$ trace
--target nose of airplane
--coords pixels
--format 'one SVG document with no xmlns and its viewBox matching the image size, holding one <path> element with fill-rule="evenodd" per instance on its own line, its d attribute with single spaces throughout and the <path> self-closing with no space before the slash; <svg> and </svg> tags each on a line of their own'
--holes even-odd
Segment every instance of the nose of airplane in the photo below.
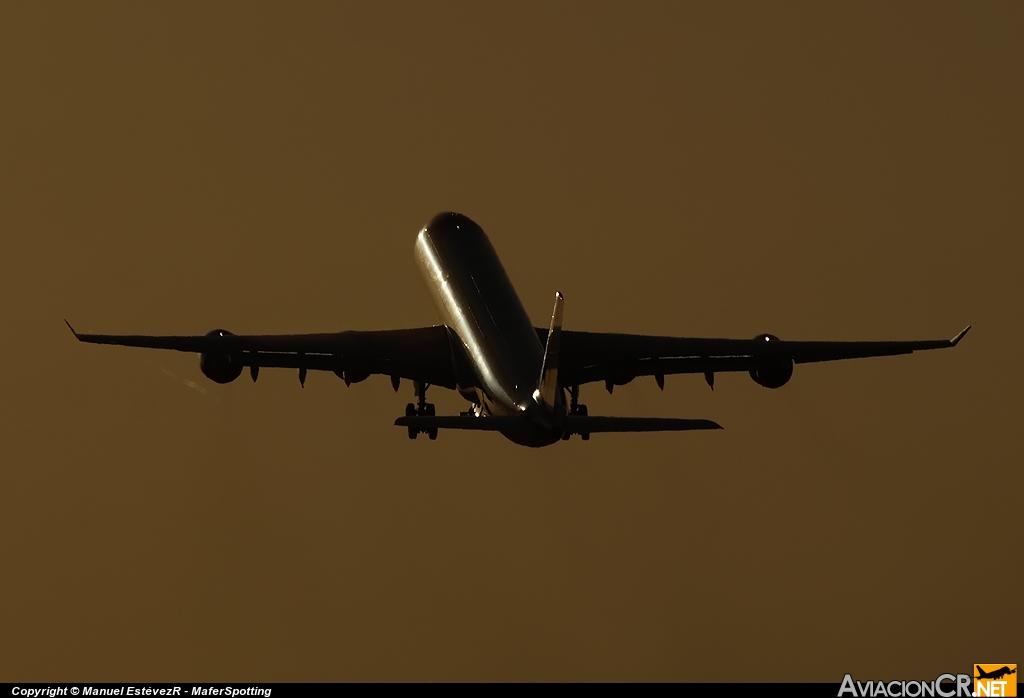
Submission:
<svg viewBox="0 0 1024 698">
<path fill-rule="evenodd" d="M 479 225 L 467 216 L 456 212 L 442 212 L 433 217 L 424 229 L 434 241 L 439 241 L 446 237 L 454 234 L 477 233 L 483 232 Z"/>
</svg>

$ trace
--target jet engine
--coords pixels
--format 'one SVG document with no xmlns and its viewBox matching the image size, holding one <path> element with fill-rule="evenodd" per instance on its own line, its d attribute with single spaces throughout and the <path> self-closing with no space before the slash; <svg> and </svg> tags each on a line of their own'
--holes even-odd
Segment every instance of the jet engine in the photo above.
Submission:
<svg viewBox="0 0 1024 698">
<path fill-rule="evenodd" d="M 241 353 L 236 352 L 205 352 L 200 354 L 200 369 L 205 376 L 216 383 L 223 384 L 230 383 L 239 377 L 243 369 Z M 229 331 L 218 329 L 207 333 L 207 337 L 220 337 L 233 336 Z"/>
<path fill-rule="evenodd" d="M 347 362 L 344 369 L 338 369 L 334 371 L 335 375 L 344 380 L 347 386 L 353 383 L 358 383 L 364 381 L 370 376 L 371 372 L 368 368 L 359 364 L 358 362 Z"/>
<path fill-rule="evenodd" d="M 748 372 L 754 382 L 763 387 L 777 389 L 788 383 L 792 376 L 794 364 L 791 356 L 771 352 L 771 344 L 780 342 L 779 338 L 773 335 L 763 334 L 755 338 L 758 343 L 768 346 L 768 351 L 756 355 L 754 368 Z"/>
</svg>

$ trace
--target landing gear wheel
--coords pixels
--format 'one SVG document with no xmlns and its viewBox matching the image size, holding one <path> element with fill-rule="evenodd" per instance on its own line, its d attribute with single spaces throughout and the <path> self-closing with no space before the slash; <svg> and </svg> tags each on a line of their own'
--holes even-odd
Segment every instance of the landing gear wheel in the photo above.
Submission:
<svg viewBox="0 0 1024 698">
<path fill-rule="evenodd" d="M 588 416 L 588 411 L 587 406 L 581 404 L 577 406 L 576 413 L 579 416 Z M 581 433 L 582 440 L 587 441 L 590 439 L 590 433 Z"/>
<path fill-rule="evenodd" d="M 430 384 L 419 381 L 414 381 L 414 388 L 417 400 L 417 403 L 411 403 L 407 404 L 405 412 L 406 417 L 433 417 L 435 414 L 435 408 L 434 404 L 426 402 L 426 391 Z M 431 441 L 437 438 L 437 428 L 423 429 L 413 426 L 408 426 L 409 439 L 415 439 L 419 433 L 426 433 Z"/>
<path fill-rule="evenodd" d="M 415 405 L 409 402 L 406 407 L 405 412 L 406 417 L 411 417 L 416 416 L 417 412 Z M 408 435 L 409 439 L 416 439 L 418 432 L 416 428 L 412 426 L 408 426 Z"/>
<path fill-rule="evenodd" d="M 587 406 L 578 403 L 579 390 L 579 386 L 573 386 L 570 390 L 570 402 L 569 415 L 584 417 L 588 416 L 588 411 Z M 591 434 L 581 432 L 580 435 L 583 440 L 589 440 Z M 569 434 L 563 436 L 563 439 L 569 439 Z"/>
<path fill-rule="evenodd" d="M 435 416 L 435 405 L 432 403 L 426 403 L 422 411 L 423 416 L 431 417 Z M 436 440 L 438 432 L 437 428 L 433 428 L 426 430 L 429 440 Z"/>
</svg>

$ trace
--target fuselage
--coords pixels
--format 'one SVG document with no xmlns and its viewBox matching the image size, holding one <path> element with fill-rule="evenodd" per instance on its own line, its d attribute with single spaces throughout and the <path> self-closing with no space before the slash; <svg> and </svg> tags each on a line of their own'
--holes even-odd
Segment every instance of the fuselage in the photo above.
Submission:
<svg viewBox="0 0 1024 698">
<path fill-rule="evenodd" d="M 540 377 L 544 350 L 539 337 L 486 234 L 468 217 L 455 213 L 442 213 L 433 218 L 416 237 L 415 258 L 442 320 L 451 333 L 460 392 L 476 403 L 479 415 L 522 416 L 521 426 L 501 433 L 517 443 L 540 446 L 552 443 L 561 437 L 565 408 L 561 389 L 553 409 L 538 403 L 533 396 Z"/>
</svg>

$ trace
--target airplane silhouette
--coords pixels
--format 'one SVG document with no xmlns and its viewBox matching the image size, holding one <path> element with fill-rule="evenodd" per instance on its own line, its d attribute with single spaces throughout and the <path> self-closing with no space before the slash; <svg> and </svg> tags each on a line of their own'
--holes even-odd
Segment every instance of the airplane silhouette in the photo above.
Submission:
<svg viewBox="0 0 1024 698">
<path fill-rule="evenodd" d="M 975 665 L 979 675 L 974 678 L 981 679 L 999 679 L 1007 675 L 1016 673 L 1016 669 L 1010 669 L 1008 666 L 1004 666 L 991 672 L 986 672 L 979 667 L 981 666 Z"/>
<path fill-rule="evenodd" d="M 435 440 L 439 429 L 496 431 L 516 443 L 529 446 L 549 445 L 578 433 L 585 441 L 595 432 L 635 432 L 722 429 L 717 423 L 704 419 L 591 416 L 579 399 L 580 385 L 603 381 L 608 392 L 641 376 L 652 376 L 662 390 L 666 374 L 701 373 L 712 390 L 716 372 L 744 371 L 763 388 L 778 389 L 790 380 L 795 364 L 892 355 L 956 346 L 971 326 L 948 340 L 904 341 L 784 341 L 768 333 L 749 339 L 685 338 L 562 330 L 563 296 L 558 292 L 548 327 L 535 329 L 484 231 L 465 215 L 449 212 L 436 215 L 415 237 L 415 259 L 444 324 L 429 327 L 379 331 L 346 331 L 326 334 L 237 336 L 222 329 L 196 336 L 95 335 L 72 332 L 81 342 L 173 350 L 199 354 L 200 372 L 216 383 L 230 383 L 247 367 L 254 383 L 263 367 L 296 369 L 302 386 L 309 370 L 332 371 L 348 385 L 378 373 L 389 376 L 396 392 L 402 378 L 413 381 L 416 400 L 394 424 L 408 428 L 409 439 L 423 433 Z M 438 416 L 425 394 L 431 385 L 457 390 L 472 406 L 460 415 Z"/>
</svg>

